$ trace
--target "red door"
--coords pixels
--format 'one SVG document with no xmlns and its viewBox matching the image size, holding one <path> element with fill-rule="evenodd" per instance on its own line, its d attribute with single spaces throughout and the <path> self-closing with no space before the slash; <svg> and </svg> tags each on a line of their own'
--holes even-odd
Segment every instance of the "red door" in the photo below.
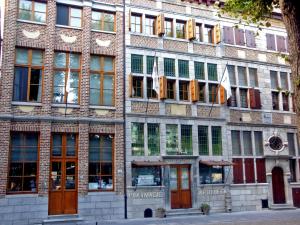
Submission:
<svg viewBox="0 0 300 225">
<path fill-rule="evenodd" d="M 171 166 L 170 177 L 171 198 L 171 207 L 172 209 L 181 208 L 192 208 L 191 199 L 190 170 L 190 166 L 188 165 L 173 165 L 175 166 Z"/>
<path fill-rule="evenodd" d="M 274 167 L 272 171 L 272 182 L 273 194 L 273 198 L 274 204 L 282 204 L 286 203 L 285 196 L 284 183 L 283 170 L 279 167 Z"/>
<path fill-rule="evenodd" d="M 292 190 L 293 196 L 293 200 L 294 206 L 300 208 L 300 188 L 293 188 Z"/>
</svg>

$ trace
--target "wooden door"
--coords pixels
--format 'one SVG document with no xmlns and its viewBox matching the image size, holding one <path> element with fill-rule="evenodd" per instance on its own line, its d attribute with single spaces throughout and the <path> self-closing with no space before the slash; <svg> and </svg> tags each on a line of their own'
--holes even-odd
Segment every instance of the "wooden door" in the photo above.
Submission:
<svg viewBox="0 0 300 225">
<path fill-rule="evenodd" d="M 300 208 L 300 188 L 293 188 L 292 190 L 293 196 L 293 200 L 294 206 Z"/>
<path fill-rule="evenodd" d="M 77 173 L 78 168 L 77 162 L 77 138 L 75 134 L 55 134 L 52 136 L 51 151 L 50 171 L 49 188 L 49 215 L 66 214 L 76 214 L 77 212 Z"/>
<path fill-rule="evenodd" d="M 274 204 L 282 204 L 286 203 L 285 196 L 284 183 L 283 170 L 279 167 L 274 167 L 272 171 L 272 182 L 273 194 L 273 198 Z"/>
<path fill-rule="evenodd" d="M 191 191 L 190 170 L 190 166 L 188 165 L 175 165 L 170 167 L 170 179 L 171 199 L 171 207 L 172 209 L 181 208 L 190 208 L 192 207 L 191 200 Z"/>
</svg>

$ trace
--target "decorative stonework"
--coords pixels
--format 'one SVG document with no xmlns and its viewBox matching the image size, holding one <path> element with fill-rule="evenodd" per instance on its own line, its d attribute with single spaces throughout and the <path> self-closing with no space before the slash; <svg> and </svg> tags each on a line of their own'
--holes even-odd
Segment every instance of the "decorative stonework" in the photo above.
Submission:
<svg viewBox="0 0 300 225">
<path fill-rule="evenodd" d="M 287 142 L 283 142 L 282 138 L 276 133 L 273 133 L 275 134 L 271 136 L 267 139 L 269 140 L 265 142 L 265 147 L 266 145 L 269 149 L 270 150 L 276 153 L 277 156 L 281 151 L 282 151 L 288 146 Z"/>
<path fill-rule="evenodd" d="M 24 36 L 30 39 L 37 39 L 40 35 L 41 34 L 39 30 L 35 31 L 28 31 L 23 29 L 22 32 Z"/>
<path fill-rule="evenodd" d="M 109 47 L 111 43 L 111 40 L 104 40 L 96 39 L 96 42 L 98 46 L 103 47 Z"/>
<path fill-rule="evenodd" d="M 66 43 L 74 43 L 77 39 L 77 37 L 76 36 L 72 36 L 70 37 L 63 34 L 60 35 L 60 36 L 62 40 Z"/>
</svg>

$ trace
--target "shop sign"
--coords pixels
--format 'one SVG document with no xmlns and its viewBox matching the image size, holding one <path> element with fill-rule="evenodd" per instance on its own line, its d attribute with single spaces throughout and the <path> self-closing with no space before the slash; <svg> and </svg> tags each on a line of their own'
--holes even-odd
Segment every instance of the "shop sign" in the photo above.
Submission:
<svg viewBox="0 0 300 225">
<path fill-rule="evenodd" d="M 131 198 L 138 198 L 136 199 L 140 198 L 144 199 L 157 198 L 161 198 L 165 195 L 164 194 L 163 192 L 130 192 L 132 193 L 128 193 L 128 197 Z"/>
</svg>

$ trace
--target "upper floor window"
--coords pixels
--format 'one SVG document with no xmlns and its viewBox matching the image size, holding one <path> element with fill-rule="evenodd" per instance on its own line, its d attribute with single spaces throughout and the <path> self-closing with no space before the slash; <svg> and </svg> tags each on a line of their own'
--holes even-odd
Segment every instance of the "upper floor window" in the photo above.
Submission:
<svg viewBox="0 0 300 225">
<path fill-rule="evenodd" d="M 204 41 L 208 43 L 213 43 L 214 41 L 214 26 L 210 25 L 205 25 L 204 28 Z"/>
<path fill-rule="evenodd" d="M 140 33 L 142 33 L 142 19 L 141 15 L 135 14 L 131 14 L 130 23 L 131 32 Z"/>
<path fill-rule="evenodd" d="M 90 104 L 95 105 L 101 105 L 112 106 L 114 103 L 114 58 L 112 57 L 96 56 L 91 56 L 90 73 Z"/>
<path fill-rule="evenodd" d="M 82 23 L 82 11 L 81 9 L 68 6 L 67 5 L 57 4 L 57 11 L 56 18 L 56 22 L 58 25 L 62 25 L 76 27 L 81 27 Z"/>
<path fill-rule="evenodd" d="M 186 37 L 186 22 L 182 21 L 176 21 L 176 38 L 178 38 L 185 39 Z"/>
<path fill-rule="evenodd" d="M 215 81 L 219 80 L 218 79 L 217 68 L 217 64 L 213 64 L 209 63 L 207 64 L 208 76 L 208 80 Z"/>
<path fill-rule="evenodd" d="M 133 54 L 131 56 L 131 72 L 134 73 L 143 73 L 143 55 L 139 55 Z"/>
<path fill-rule="evenodd" d="M 53 88 L 53 102 L 56 103 L 67 103 L 65 102 L 77 104 L 79 103 L 79 81 L 81 64 L 80 61 L 80 55 L 71 53 L 60 52 L 56 52 L 55 55 L 54 73 Z"/>
<path fill-rule="evenodd" d="M 165 34 L 166 37 L 173 37 L 173 21 L 172 19 L 168 19 L 166 18 L 164 22 Z"/>
<path fill-rule="evenodd" d="M 14 101 L 35 102 L 41 102 L 42 89 L 43 67 L 43 52 L 40 50 L 35 50 L 18 48 L 16 49 L 15 66 L 14 84 L 13 99 Z"/>
<path fill-rule="evenodd" d="M 37 192 L 37 186 L 38 156 L 38 133 L 31 133 L 17 132 L 11 134 L 10 152 L 9 163 L 9 170 L 7 188 L 7 193 L 30 192 L 28 193 Z"/>
<path fill-rule="evenodd" d="M 286 52 L 287 50 L 287 44 L 286 37 L 278 35 L 270 34 L 268 33 L 266 34 L 267 50 L 277 51 L 275 50 L 282 52 Z"/>
<path fill-rule="evenodd" d="M 92 29 L 97 30 L 108 31 L 112 32 L 115 31 L 115 16 L 113 13 L 101 12 L 93 11 L 92 14 Z"/>
<path fill-rule="evenodd" d="M 168 58 L 164 58 L 164 75 L 167 76 L 173 76 L 174 78 L 175 74 L 175 59 Z"/>
<path fill-rule="evenodd" d="M 181 77 L 188 78 L 189 76 L 189 61 L 187 60 L 178 60 L 178 71 L 179 77 Z"/>
<path fill-rule="evenodd" d="M 138 156 L 144 155 L 144 123 L 132 123 L 131 126 L 131 139 L 132 155 L 137 156 Z"/>
<path fill-rule="evenodd" d="M 198 79 L 204 80 L 205 78 L 204 67 L 204 63 L 202 62 L 196 62 L 195 60 L 194 64 L 195 72 L 195 78 Z"/>
<path fill-rule="evenodd" d="M 198 24 L 197 22 L 195 29 L 196 29 L 196 40 L 202 42 L 203 40 L 203 35 L 202 24 Z"/>
<path fill-rule="evenodd" d="M 19 19 L 26 20 L 28 20 L 38 22 L 46 22 L 46 3 L 36 1 L 28 0 L 19 0 Z"/>
<path fill-rule="evenodd" d="M 156 23 L 155 17 L 147 16 L 145 18 L 145 34 L 150 35 L 155 35 L 155 21 Z"/>
</svg>

